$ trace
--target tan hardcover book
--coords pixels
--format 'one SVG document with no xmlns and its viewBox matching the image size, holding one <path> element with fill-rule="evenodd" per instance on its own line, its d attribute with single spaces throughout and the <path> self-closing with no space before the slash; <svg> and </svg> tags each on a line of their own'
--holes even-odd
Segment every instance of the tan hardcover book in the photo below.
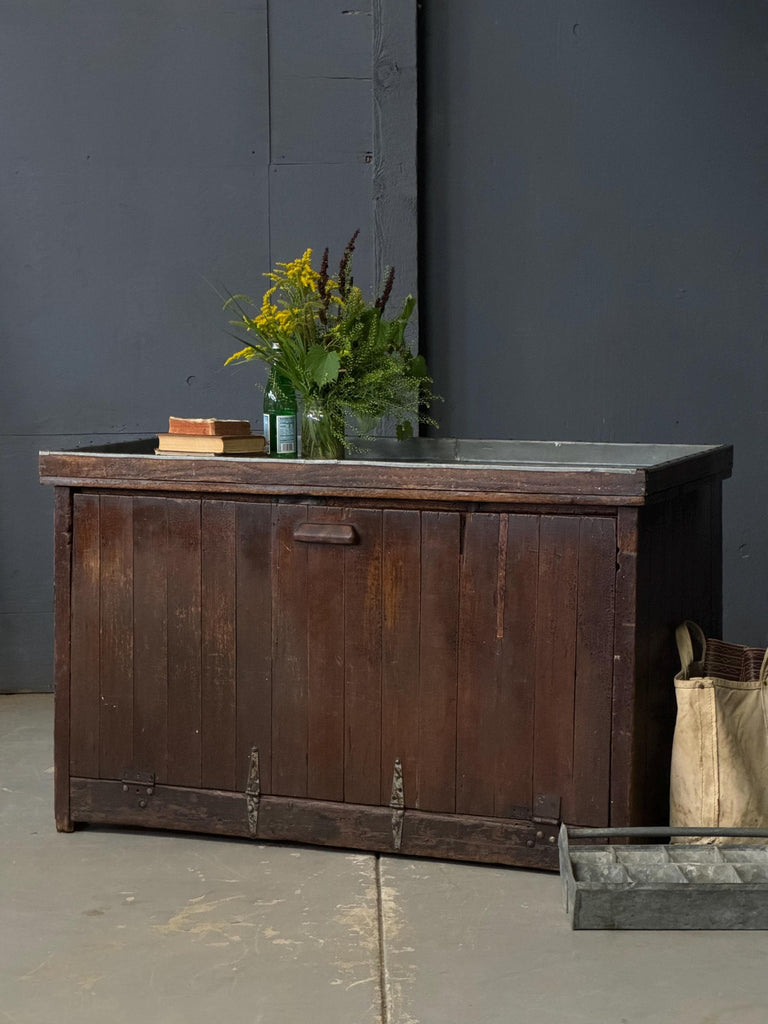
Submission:
<svg viewBox="0 0 768 1024">
<path fill-rule="evenodd" d="M 249 421 L 209 418 L 195 419 L 170 416 L 169 421 L 169 433 L 174 434 L 203 436 L 242 436 L 250 434 L 251 426 Z"/>
<path fill-rule="evenodd" d="M 172 433 L 158 434 L 158 446 L 157 451 L 161 453 L 165 452 L 183 454 L 199 453 L 204 454 L 257 454 L 265 451 L 265 438 L 261 435 L 250 434 L 238 436 L 202 435 L 184 435 Z"/>
</svg>

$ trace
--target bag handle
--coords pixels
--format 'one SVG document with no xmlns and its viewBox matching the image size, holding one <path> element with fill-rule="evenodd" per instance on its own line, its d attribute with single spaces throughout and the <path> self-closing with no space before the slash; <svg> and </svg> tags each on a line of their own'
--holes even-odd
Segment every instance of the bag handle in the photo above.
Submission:
<svg viewBox="0 0 768 1024">
<path fill-rule="evenodd" d="M 687 675 L 688 670 L 693 662 L 704 662 L 706 655 L 706 639 L 704 633 L 698 625 L 689 619 L 676 628 L 676 639 L 682 670 Z M 762 667 L 768 672 L 768 650 Z"/>
</svg>

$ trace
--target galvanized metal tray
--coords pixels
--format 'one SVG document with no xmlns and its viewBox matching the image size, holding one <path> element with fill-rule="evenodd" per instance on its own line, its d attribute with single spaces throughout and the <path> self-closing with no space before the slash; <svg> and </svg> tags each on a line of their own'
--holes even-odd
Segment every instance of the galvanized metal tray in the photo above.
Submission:
<svg viewBox="0 0 768 1024">
<path fill-rule="evenodd" d="M 768 829 L 675 828 L 576 829 L 562 825 L 559 838 L 560 870 L 565 908 L 574 929 L 718 929 L 731 930 L 768 929 Z M 619 838 L 666 839 L 673 837 L 694 837 L 766 840 L 759 844 L 662 844 L 570 846 L 570 838 L 598 840 Z"/>
</svg>

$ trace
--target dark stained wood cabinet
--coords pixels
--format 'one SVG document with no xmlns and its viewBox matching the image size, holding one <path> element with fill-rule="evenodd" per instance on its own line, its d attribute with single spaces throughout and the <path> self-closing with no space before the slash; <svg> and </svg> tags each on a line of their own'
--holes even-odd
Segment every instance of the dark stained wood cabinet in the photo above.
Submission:
<svg viewBox="0 0 768 1024">
<path fill-rule="evenodd" d="M 151 442 L 41 455 L 41 480 L 56 487 L 56 821 L 62 831 L 81 821 L 139 825 L 531 866 L 556 867 L 556 825 L 659 824 L 666 820 L 669 755 L 674 714 L 674 626 L 691 617 L 717 636 L 721 597 L 720 487 L 732 464 L 728 447 L 581 445 L 541 443 L 416 441 L 402 448 L 383 441 L 365 459 L 331 463 L 156 457 Z"/>
</svg>

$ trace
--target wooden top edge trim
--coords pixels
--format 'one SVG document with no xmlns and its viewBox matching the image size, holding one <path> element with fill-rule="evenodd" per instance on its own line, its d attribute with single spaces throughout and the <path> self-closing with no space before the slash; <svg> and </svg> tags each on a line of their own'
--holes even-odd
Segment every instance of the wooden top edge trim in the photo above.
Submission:
<svg viewBox="0 0 768 1024">
<path fill-rule="evenodd" d="M 297 461 L 180 458 L 167 460 L 139 455 L 95 455 L 75 452 L 40 452 L 40 481 L 45 484 L 92 488 L 98 487 L 251 493 L 258 494 L 368 496 L 433 500 L 520 501 L 542 496 L 545 500 L 597 504 L 642 504 L 658 492 L 706 478 L 729 475 L 732 449 L 724 447 L 657 468 L 620 468 L 506 465 L 478 463 L 432 464 L 350 460 L 328 463 Z"/>
<path fill-rule="evenodd" d="M 235 482 L 134 480 L 54 477 L 41 477 L 41 484 L 89 490 L 122 490 L 139 491 L 146 490 L 176 493 L 245 494 L 280 497 L 333 497 L 355 499 L 379 499 L 397 501 L 404 500 L 434 502 L 454 501 L 489 504 L 551 504 L 605 506 L 637 506 L 645 503 L 642 495 L 575 493 L 564 493 L 530 490 L 522 491 L 473 491 L 438 489 L 354 487 L 339 487 L 271 485 L 257 486 Z"/>
</svg>

